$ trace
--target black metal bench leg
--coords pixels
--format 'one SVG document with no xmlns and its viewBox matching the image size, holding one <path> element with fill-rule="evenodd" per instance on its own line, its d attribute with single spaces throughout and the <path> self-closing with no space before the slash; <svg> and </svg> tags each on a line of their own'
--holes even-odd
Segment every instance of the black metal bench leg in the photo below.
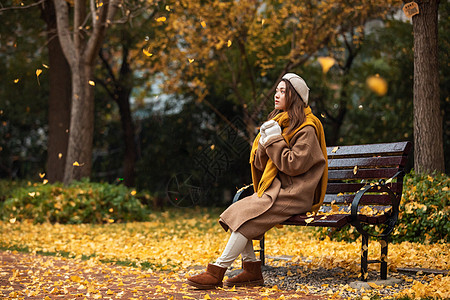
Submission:
<svg viewBox="0 0 450 300">
<path fill-rule="evenodd" d="M 387 267 L 388 269 L 387 263 L 388 247 L 389 237 L 383 237 L 381 241 L 381 255 L 380 262 L 381 260 L 380 267 L 380 276 L 382 280 L 386 280 L 387 278 Z"/>
<path fill-rule="evenodd" d="M 260 241 L 260 251 L 259 249 L 260 255 L 261 265 L 264 266 L 265 264 L 265 240 L 264 235 L 263 237 Z"/>
<path fill-rule="evenodd" d="M 367 281 L 368 275 L 368 244 L 369 236 L 363 234 L 362 237 L 361 256 L 361 277 L 363 281 Z"/>
</svg>

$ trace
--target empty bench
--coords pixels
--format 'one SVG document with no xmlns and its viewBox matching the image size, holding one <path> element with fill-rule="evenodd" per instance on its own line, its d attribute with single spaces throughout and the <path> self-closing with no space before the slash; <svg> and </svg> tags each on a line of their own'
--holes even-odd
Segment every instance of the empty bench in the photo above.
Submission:
<svg viewBox="0 0 450 300">
<path fill-rule="evenodd" d="M 330 227 L 338 229 L 348 225 L 354 226 L 362 236 L 361 255 L 361 279 L 366 281 L 368 276 L 368 263 L 380 263 L 380 279 L 387 279 L 387 261 L 389 237 L 398 219 L 399 209 L 403 186 L 404 169 L 411 146 L 410 142 L 390 143 L 345 146 L 327 147 L 328 165 L 328 181 L 326 193 L 323 204 L 317 213 L 295 215 L 282 223 L 281 225 Z M 380 239 L 381 249 L 381 256 L 379 260 L 368 260 L 368 244 L 370 236 Z M 239 190 L 234 197 L 233 203 L 253 193 L 253 189 L 248 186 Z M 260 242 L 260 258 L 264 266 L 265 263 L 264 237 Z"/>
</svg>

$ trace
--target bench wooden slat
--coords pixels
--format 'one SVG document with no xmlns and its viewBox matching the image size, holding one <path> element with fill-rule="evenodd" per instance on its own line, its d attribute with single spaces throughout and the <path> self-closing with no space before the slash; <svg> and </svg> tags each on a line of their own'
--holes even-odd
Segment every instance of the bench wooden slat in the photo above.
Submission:
<svg viewBox="0 0 450 300">
<path fill-rule="evenodd" d="M 330 158 L 328 162 L 328 166 L 329 170 L 338 168 L 340 169 L 345 168 L 349 168 L 353 169 L 356 165 L 358 168 L 377 167 L 391 167 L 404 166 L 408 159 L 404 156 L 388 156 L 386 157 L 376 157 L 342 158 Z"/>
<path fill-rule="evenodd" d="M 345 193 L 356 192 L 362 188 L 366 186 L 366 183 L 328 183 L 326 193 L 329 194 L 334 194 Z M 402 192 L 403 184 L 402 182 L 396 182 L 388 185 L 391 190 L 395 193 Z"/>
<path fill-rule="evenodd" d="M 384 224 L 383 223 L 387 221 L 387 217 L 386 213 L 381 215 L 374 216 L 358 215 L 358 219 L 362 222 L 367 223 L 374 225 Z"/>
<path fill-rule="evenodd" d="M 384 169 L 357 169 L 356 174 L 354 174 L 354 170 L 350 169 L 336 170 L 329 170 L 328 175 L 328 180 L 334 180 L 357 179 L 373 179 L 390 178 L 398 172 L 399 168 L 388 168 Z"/>
<path fill-rule="evenodd" d="M 331 227 L 340 228 L 350 223 L 351 221 L 351 215 L 347 213 L 341 214 L 335 214 L 331 215 L 319 214 L 314 216 L 298 215 L 293 216 L 280 224 L 284 225 L 310 226 Z M 368 223 L 374 225 L 383 224 L 387 219 L 387 215 L 383 214 L 372 216 L 362 215 L 358 215 L 358 219 L 362 222 Z"/>
<path fill-rule="evenodd" d="M 335 215 L 318 215 L 311 217 L 304 215 L 297 215 L 293 216 L 281 224 L 286 225 L 293 225 L 308 226 L 309 224 L 312 226 L 329 227 L 333 227 L 340 228 L 348 224 L 351 220 L 351 216 L 348 214 L 337 214 Z M 312 222 L 308 223 L 305 221 L 311 218 L 315 218 Z M 325 219 L 321 219 L 321 218 L 325 216 Z"/>
<path fill-rule="evenodd" d="M 391 204 L 391 200 L 389 196 L 390 195 L 382 194 L 365 194 L 361 199 L 360 204 L 365 205 L 375 204 L 384 205 L 389 205 Z M 336 205 L 341 205 L 350 204 L 353 200 L 355 196 L 355 194 L 346 194 L 338 196 L 336 195 L 338 194 L 326 194 L 324 200 L 324 205 L 329 205 L 334 200 Z"/>
<path fill-rule="evenodd" d="M 387 205 L 370 205 L 374 212 L 378 213 L 376 214 L 386 213 L 391 210 L 391 206 Z M 340 205 L 342 206 L 338 206 L 340 211 L 335 213 L 350 213 L 351 209 L 350 205 L 344 206 Z M 319 209 L 319 213 L 328 213 L 332 211 L 332 207 L 330 206 L 322 206 L 320 210 Z M 359 206 L 359 213 L 360 211 L 363 215 L 365 213 L 361 211 L 367 206 Z"/>
<path fill-rule="evenodd" d="M 382 155 L 380 156 L 388 155 L 392 155 L 396 153 L 403 154 L 408 153 L 411 147 L 411 143 L 407 142 L 400 142 L 396 143 L 370 144 L 363 145 L 339 146 L 337 150 L 333 152 L 336 147 L 327 147 L 327 155 L 332 157 L 345 156 L 352 157 L 363 156 L 367 156 Z"/>
</svg>

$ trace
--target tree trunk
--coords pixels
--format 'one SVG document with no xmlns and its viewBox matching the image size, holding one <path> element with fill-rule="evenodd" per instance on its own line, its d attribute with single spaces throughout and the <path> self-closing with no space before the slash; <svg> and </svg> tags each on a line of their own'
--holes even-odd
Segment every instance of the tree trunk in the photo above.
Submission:
<svg viewBox="0 0 450 300">
<path fill-rule="evenodd" d="M 438 14 L 439 0 L 430 0 L 428 1 L 416 1 L 419 5 L 419 14 L 413 16 L 414 48 L 414 100 L 414 143 L 415 147 L 414 154 L 414 167 L 417 173 L 432 173 L 433 171 L 444 172 L 443 129 L 439 95 L 438 41 Z"/>
<path fill-rule="evenodd" d="M 129 187 L 134 186 L 135 180 L 136 147 L 135 142 L 135 131 L 134 124 L 132 119 L 129 98 L 131 90 L 127 89 L 122 89 L 118 94 L 117 102 L 119 107 L 123 133 L 124 135 L 125 150 L 123 164 L 123 170 L 124 184 Z"/>
<path fill-rule="evenodd" d="M 90 12 L 92 25 L 84 26 L 88 1 L 77 0 L 73 1 L 73 23 L 69 22 L 69 4 L 64 0 L 54 0 L 55 9 L 57 20 L 57 29 L 61 47 L 70 66 L 72 78 L 72 101 L 68 148 L 64 177 L 64 184 L 68 184 L 75 180 L 90 176 L 92 165 L 92 156 L 94 121 L 94 89 L 90 83 L 97 56 L 105 35 L 106 28 L 110 25 L 119 5 L 117 0 L 104 0 L 97 9 L 91 0 Z M 92 30 L 90 34 L 84 34 L 88 29 Z"/>
<path fill-rule="evenodd" d="M 122 64 L 119 73 L 119 79 L 116 86 L 117 88 L 116 92 L 117 96 L 116 101 L 119 107 L 125 145 L 125 150 L 123 162 L 123 170 L 124 184 L 129 187 L 134 186 L 135 180 L 135 168 L 137 153 L 136 154 L 135 133 L 135 129 L 131 113 L 130 104 L 130 96 L 133 85 L 133 75 L 129 63 L 129 51 L 127 43 L 128 39 L 125 32 L 121 32 L 125 42 L 122 47 Z"/>
<path fill-rule="evenodd" d="M 64 172 L 69 134 L 68 133 L 70 121 L 71 91 L 71 78 L 70 67 L 63 53 L 56 30 L 56 16 L 53 2 L 48 0 L 41 7 L 42 17 L 47 25 L 47 45 L 49 56 L 49 83 L 50 87 L 49 96 L 48 119 L 47 167 L 46 169 L 47 177 L 50 183 L 60 181 L 62 182 L 64 178 Z"/>
<path fill-rule="evenodd" d="M 85 64 L 83 60 L 79 58 L 76 68 L 78 70 L 72 70 L 72 98 L 71 121 L 76 120 L 76 122 L 71 122 L 70 127 L 69 144 L 66 162 L 64 178 L 64 183 L 68 184 L 74 180 L 78 180 L 82 178 L 90 176 L 92 164 L 92 152 L 94 125 L 94 87 L 89 84 L 92 77 L 92 66 Z"/>
</svg>

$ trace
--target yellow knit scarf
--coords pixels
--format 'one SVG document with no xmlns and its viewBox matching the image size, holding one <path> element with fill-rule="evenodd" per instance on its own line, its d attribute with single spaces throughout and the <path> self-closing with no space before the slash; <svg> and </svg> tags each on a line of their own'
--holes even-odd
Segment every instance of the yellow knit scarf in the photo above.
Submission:
<svg viewBox="0 0 450 300">
<path fill-rule="evenodd" d="M 323 127 L 320 121 L 312 112 L 309 106 L 305 108 L 305 113 L 306 117 L 304 122 L 297 128 L 288 134 L 287 132 L 289 124 L 288 112 L 283 112 L 276 115 L 273 119 L 278 122 L 283 129 L 282 135 L 288 145 L 292 137 L 300 130 L 306 126 L 313 126 L 319 141 L 320 146 L 326 161 L 326 165 L 321 179 L 319 183 L 320 187 L 320 193 L 315 194 L 314 204 L 311 211 L 317 211 L 322 204 L 325 196 L 328 178 L 328 173 L 327 152 Z M 266 189 L 270 186 L 278 173 L 278 169 L 269 157 L 262 175 L 260 176 L 253 164 L 259 143 L 260 135 L 259 133 L 254 140 L 250 156 L 250 160 L 253 184 L 254 189 L 260 198 Z"/>
</svg>

